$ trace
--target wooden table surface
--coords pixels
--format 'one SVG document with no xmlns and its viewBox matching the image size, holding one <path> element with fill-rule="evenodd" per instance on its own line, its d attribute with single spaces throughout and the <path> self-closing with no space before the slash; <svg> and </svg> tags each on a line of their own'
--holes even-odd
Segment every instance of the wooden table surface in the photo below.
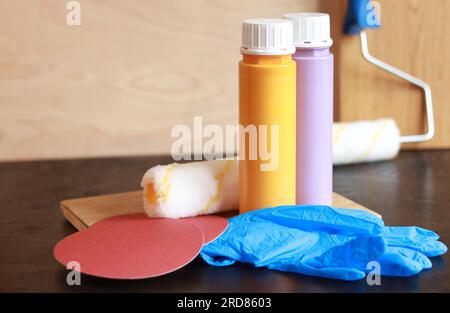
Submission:
<svg viewBox="0 0 450 313">
<path fill-rule="evenodd" d="M 23 291 L 40 292 L 120 291 L 159 292 L 380 292 L 450 292 L 450 253 L 432 260 L 433 269 L 409 278 L 394 278 L 382 277 L 381 286 L 373 287 L 366 285 L 365 280 L 354 282 L 343 282 L 253 268 L 247 265 L 237 265 L 225 268 L 217 268 L 209 266 L 199 259 L 179 271 L 162 277 L 137 281 L 118 281 L 82 276 L 81 286 L 69 287 L 66 283 L 66 270 L 53 259 L 52 250 L 56 242 L 76 230 L 62 217 L 58 204 L 62 199 L 134 190 L 139 187 L 140 178 L 146 169 L 156 164 L 170 162 L 170 157 L 131 157 L 96 159 L 26 162 L 0 163 L 0 292 L 19 292 Z M 425 151 L 421 152 L 403 152 L 395 161 L 339 167 L 335 168 L 334 183 L 336 191 L 382 214 L 387 225 L 417 225 L 434 230 L 440 234 L 444 243 L 450 245 L 450 151 Z"/>
</svg>

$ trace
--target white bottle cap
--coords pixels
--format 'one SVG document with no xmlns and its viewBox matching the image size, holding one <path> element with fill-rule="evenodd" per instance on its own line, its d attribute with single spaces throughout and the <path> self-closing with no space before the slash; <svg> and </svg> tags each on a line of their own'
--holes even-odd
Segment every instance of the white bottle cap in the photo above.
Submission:
<svg viewBox="0 0 450 313">
<path fill-rule="evenodd" d="M 330 18 L 328 14 L 324 13 L 291 13 L 283 15 L 283 18 L 290 20 L 293 24 L 293 39 L 295 47 L 306 48 L 323 48 L 330 47 L 333 43 L 330 37 Z"/>
<path fill-rule="evenodd" d="M 283 19 L 249 19 L 243 21 L 242 44 L 241 53 L 245 54 L 264 55 L 285 55 L 295 53 L 295 47 L 293 44 L 293 33 L 292 24 L 289 20 Z"/>
</svg>

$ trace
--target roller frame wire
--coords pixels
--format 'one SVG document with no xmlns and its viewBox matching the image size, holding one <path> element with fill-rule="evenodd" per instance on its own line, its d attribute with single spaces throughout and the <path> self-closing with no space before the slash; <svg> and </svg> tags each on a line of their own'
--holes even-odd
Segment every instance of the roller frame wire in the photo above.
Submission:
<svg viewBox="0 0 450 313">
<path fill-rule="evenodd" d="M 376 58 L 369 53 L 367 35 L 365 31 L 361 31 L 360 34 L 361 51 L 363 56 L 368 62 L 385 71 L 405 80 L 422 89 L 424 93 L 425 107 L 427 126 L 427 132 L 422 134 L 401 136 L 400 139 L 400 143 L 408 143 L 423 142 L 432 139 L 435 133 L 435 129 L 432 99 L 431 90 L 429 85 L 423 81 L 407 73 L 384 62 Z"/>
</svg>

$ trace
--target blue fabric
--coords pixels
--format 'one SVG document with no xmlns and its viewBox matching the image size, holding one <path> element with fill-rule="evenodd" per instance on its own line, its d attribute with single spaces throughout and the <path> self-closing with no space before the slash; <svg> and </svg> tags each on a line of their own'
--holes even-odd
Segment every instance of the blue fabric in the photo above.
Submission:
<svg viewBox="0 0 450 313">
<path fill-rule="evenodd" d="M 359 34 L 363 30 L 367 28 L 380 28 L 379 17 L 378 15 L 378 23 L 374 23 L 372 16 L 375 8 L 371 5 L 369 0 L 349 0 L 344 22 L 344 32 L 347 34 Z"/>
<path fill-rule="evenodd" d="M 230 219 L 228 228 L 218 239 L 204 246 L 200 254 L 207 263 L 216 266 L 228 266 L 238 262 L 250 263 L 257 267 L 264 267 L 275 270 L 293 272 L 313 276 L 345 280 L 363 279 L 368 271 L 367 264 L 374 260 L 380 263 L 382 275 L 395 276 L 409 276 L 431 267 L 431 263 L 427 256 L 436 256 L 447 252 L 447 247 L 438 240 L 438 234 L 418 227 L 385 227 L 383 220 L 365 211 L 348 209 L 341 209 L 324 206 L 281 206 L 277 207 L 249 212 Z"/>
</svg>

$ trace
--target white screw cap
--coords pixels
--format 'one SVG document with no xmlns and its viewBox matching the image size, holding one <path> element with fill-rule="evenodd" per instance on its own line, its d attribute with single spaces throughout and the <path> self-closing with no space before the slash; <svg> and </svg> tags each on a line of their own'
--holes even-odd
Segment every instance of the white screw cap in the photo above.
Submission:
<svg viewBox="0 0 450 313">
<path fill-rule="evenodd" d="M 285 55 L 295 53 L 295 47 L 293 44 L 293 33 L 292 24 L 289 20 L 283 19 L 249 19 L 243 21 L 242 44 L 241 53 L 245 54 L 264 55 Z"/>
<path fill-rule="evenodd" d="M 293 22 L 293 39 L 295 47 L 304 48 L 323 48 L 330 47 L 333 43 L 330 37 L 330 18 L 328 14 L 324 13 L 290 13 L 282 15 L 284 16 L 282 17 Z"/>
</svg>

